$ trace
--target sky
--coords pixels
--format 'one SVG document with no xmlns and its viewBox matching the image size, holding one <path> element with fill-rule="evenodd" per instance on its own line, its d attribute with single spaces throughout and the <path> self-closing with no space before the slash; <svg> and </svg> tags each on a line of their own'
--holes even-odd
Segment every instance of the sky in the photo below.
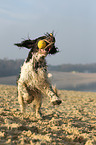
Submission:
<svg viewBox="0 0 96 145">
<path fill-rule="evenodd" d="M 96 0 L 0 0 L 0 59 L 25 59 L 28 55 L 29 50 L 25 48 L 21 49 L 13 45 L 16 43 L 23 41 L 22 40 L 30 38 L 30 39 L 34 39 L 40 36 L 42 36 L 47 32 L 51 33 L 53 30 L 56 38 L 56 45 L 59 49 L 59 53 L 53 56 L 47 56 L 47 63 L 53 65 L 66 64 L 70 63 L 71 64 L 77 64 L 96 63 Z"/>
</svg>

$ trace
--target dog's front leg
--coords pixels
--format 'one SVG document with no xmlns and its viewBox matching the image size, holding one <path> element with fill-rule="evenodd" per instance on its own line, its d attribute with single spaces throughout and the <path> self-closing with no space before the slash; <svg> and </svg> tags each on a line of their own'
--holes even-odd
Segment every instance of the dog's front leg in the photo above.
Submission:
<svg viewBox="0 0 96 145">
<path fill-rule="evenodd" d="M 54 91 L 53 89 L 48 89 L 48 96 L 50 97 L 51 101 L 51 102 L 53 105 L 57 105 L 61 104 L 62 101 L 61 100 Z"/>
<path fill-rule="evenodd" d="M 52 104 L 54 105 L 58 105 L 62 103 L 61 99 L 59 97 L 55 91 L 52 87 L 51 85 L 43 88 L 45 89 L 41 91 L 43 91 L 43 93 L 45 93 L 50 99 Z"/>
<path fill-rule="evenodd" d="M 42 119 L 42 115 L 40 110 L 42 101 L 42 96 L 38 94 L 39 95 L 35 97 L 36 103 L 36 116 L 38 119 Z"/>
<path fill-rule="evenodd" d="M 36 90 L 32 92 L 34 96 L 33 104 L 34 110 L 36 114 L 36 118 L 41 119 L 42 119 L 41 109 L 40 111 L 42 100 L 42 96 L 41 92 L 40 92 L 37 90 Z"/>
</svg>

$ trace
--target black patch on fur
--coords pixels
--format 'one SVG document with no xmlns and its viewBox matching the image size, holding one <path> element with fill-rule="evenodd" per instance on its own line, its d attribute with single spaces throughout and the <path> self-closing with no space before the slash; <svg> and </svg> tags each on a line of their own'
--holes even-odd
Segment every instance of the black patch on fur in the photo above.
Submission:
<svg viewBox="0 0 96 145">
<path fill-rule="evenodd" d="M 34 65 L 34 69 L 36 73 L 38 73 L 38 69 L 41 68 L 43 68 L 44 71 L 48 71 L 46 69 L 46 61 L 45 63 L 43 56 L 39 61 L 35 61 L 33 67 Z"/>
<path fill-rule="evenodd" d="M 29 49 L 33 47 L 33 46 L 36 41 L 34 40 L 27 39 L 29 40 L 25 40 L 20 43 L 13 44 L 19 47 L 24 47 Z"/>
<path fill-rule="evenodd" d="M 30 39 L 22 41 L 21 43 L 15 43 L 14 45 L 18 46 L 19 47 L 24 47 L 30 49 L 34 49 L 36 46 L 36 44 L 38 41 L 46 38 L 46 36 L 42 36 L 42 37 L 37 38 L 33 40 Z"/>
<path fill-rule="evenodd" d="M 58 48 L 53 45 L 53 46 L 49 52 L 50 55 L 51 53 L 51 55 L 56 53 L 59 52 Z"/>
<path fill-rule="evenodd" d="M 26 63 L 30 61 L 31 58 L 32 60 L 32 53 L 33 53 L 32 49 L 31 49 L 26 60 Z"/>
</svg>

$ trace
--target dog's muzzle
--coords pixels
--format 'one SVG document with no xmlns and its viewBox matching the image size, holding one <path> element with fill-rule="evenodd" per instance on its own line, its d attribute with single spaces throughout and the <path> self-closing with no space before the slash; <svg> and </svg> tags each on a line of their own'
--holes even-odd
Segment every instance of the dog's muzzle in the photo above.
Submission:
<svg viewBox="0 0 96 145">
<path fill-rule="evenodd" d="M 51 36 L 51 33 L 50 36 L 45 39 L 39 40 L 38 44 L 38 48 L 43 50 L 47 52 L 47 53 L 51 53 L 49 52 L 53 49 L 51 48 L 54 48 L 55 39 Z"/>
</svg>

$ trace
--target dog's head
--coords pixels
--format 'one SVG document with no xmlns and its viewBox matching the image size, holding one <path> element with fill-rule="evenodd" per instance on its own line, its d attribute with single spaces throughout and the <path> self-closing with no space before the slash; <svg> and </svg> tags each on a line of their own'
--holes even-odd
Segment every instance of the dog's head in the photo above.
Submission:
<svg viewBox="0 0 96 145">
<path fill-rule="evenodd" d="M 54 33 L 46 33 L 45 35 L 37 38 L 33 40 L 30 39 L 22 41 L 21 43 L 16 43 L 15 45 L 19 47 L 24 47 L 28 49 L 30 49 L 29 55 L 28 56 L 27 60 L 28 62 L 30 58 L 31 59 L 33 54 L 37 52 L 39 52 L 47 55 L 50 54 L 52 55 L 58 52 L 58 48 L 56 47 L 55 46 L 55 38 L 53 34 Z"/>
</svg>

